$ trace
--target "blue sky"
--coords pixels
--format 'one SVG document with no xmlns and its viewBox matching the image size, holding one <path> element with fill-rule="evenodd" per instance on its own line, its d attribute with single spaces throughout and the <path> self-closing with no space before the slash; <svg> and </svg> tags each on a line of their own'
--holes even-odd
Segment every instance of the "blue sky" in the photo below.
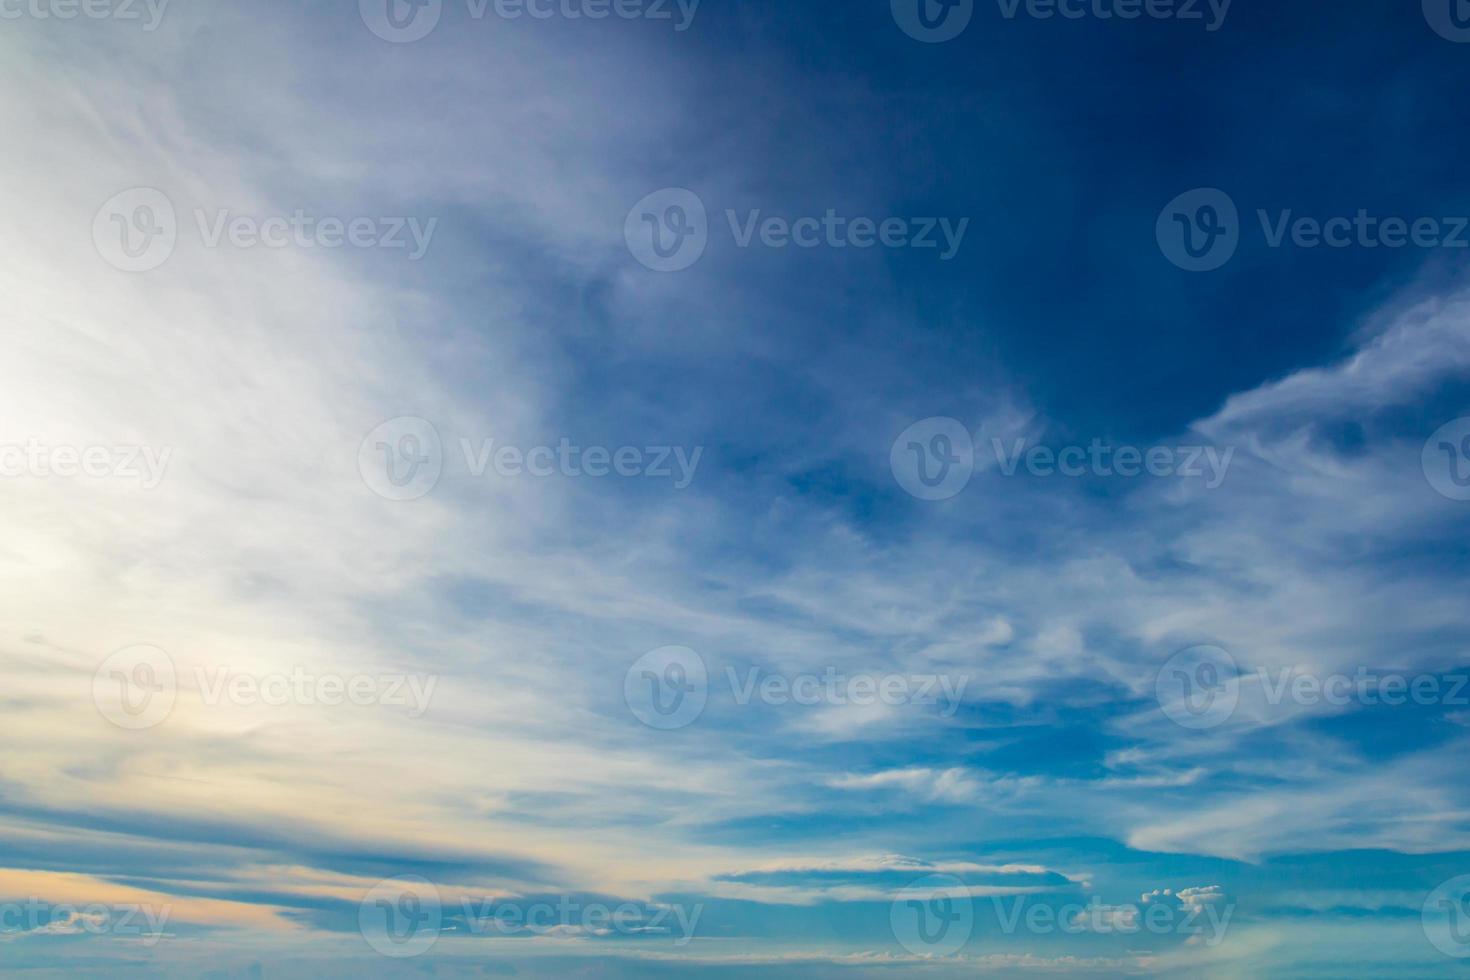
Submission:
<svg viewBox="0 0 1470 980">
<path fill-rule="evenodd" d="M 362 0 L 361 5 L 113 3 L 0 3 L 6 355 L 0 359 L 0 682 L 0 969 L 19 976 L 402 977 L 1372 976 L 1462 977 L 1470 960 L 1470 657 L 1464 589 L 1470 521 L 1470 209 L 1461 100 L 1470 50 L 1446 3 L 1149 5 L 1117 0 L 1049 5 L 924 0 L 924 18 L 964 30 L 927 44 L 916 0 L 803 6 L 755 0 L 532 4 Z M 1196 272 L 1179 256 L 1222 213 L 1227 226 Z"/>
</svg>

